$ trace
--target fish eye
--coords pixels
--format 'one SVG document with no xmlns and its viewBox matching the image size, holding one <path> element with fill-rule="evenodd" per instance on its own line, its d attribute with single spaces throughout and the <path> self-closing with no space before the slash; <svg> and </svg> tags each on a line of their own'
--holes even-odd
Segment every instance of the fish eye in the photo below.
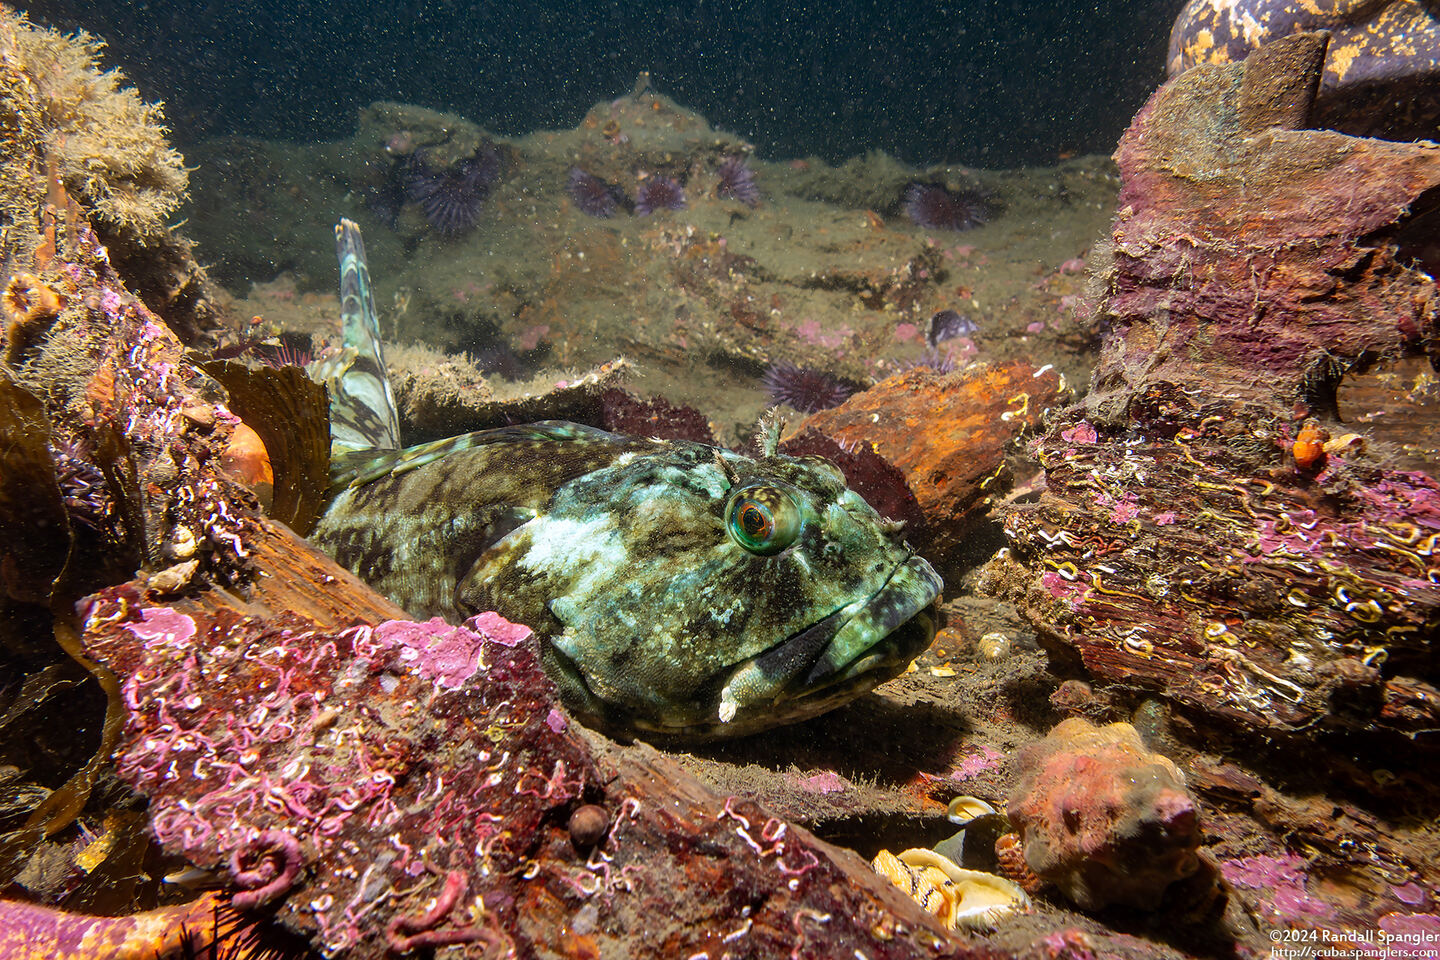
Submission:
<svg viewBox="0 0 1440 960">
<path fill-rule="evenodd" d="M 726 525 L 731 538 L 746 551 L 763 556 L 776 554 L 792 544 L 798 538 L 802 525 L 800 511 L 791 494 L 776 486 L 765 484 L 754 484 L 738 489 L 732 497 L 726 511 Z"/>
</svg>

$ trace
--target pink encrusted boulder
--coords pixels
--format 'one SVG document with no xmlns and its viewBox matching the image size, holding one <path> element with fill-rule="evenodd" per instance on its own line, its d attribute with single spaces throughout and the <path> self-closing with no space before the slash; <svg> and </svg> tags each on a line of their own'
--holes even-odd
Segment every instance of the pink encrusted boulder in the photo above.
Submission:
<svg viewBox="0 0 1440 960">
<path fill-rule="evenodd" d="M 1077 904 L 1087 910 L 1122 904 L 1147 909 L 1157 908 L 1170 884 L 1195 875 L 1200 866 L 1199 807 L 1186 789 L 1183 776 L 1172 760 L 1146 749 L 1134 727 L 1124 722 L 1098 727 L 1083 718 L 1070 718 L 1057 725 L 1044 740 L 1018 753 L 1019 778 L 1008 802 L 1007 814 L 1019 833 L 1025 862 L 1038 877 L 1055 885 Z"/>
<path fill-rule="evenodd" d="M 103 590 L 86 604 L 86 648 L 118 673 L 124 716 L 114 760 L 117 776 L 149 799 L 150 833 L 164 850 L 226 877 L 235 909 L 263 911 L 328 954 L 375 958 L 446 946 L 518 950 L 520 875 L 536 861 L 542 824 L 564 821 L 586 793 L 598 795 L 601 780 L 589 751 L 553 706 L 553 687 L 540 668 L 527 628 L 486 612 L 456 627 L 438 619 L 327 627 L 289 613 L 266 619 L 191 605 L 155 606 L 132 585 Z M 575 883 L 594 883 L 594 874 L 569 858 L 554 868 Z"/>
</svg>

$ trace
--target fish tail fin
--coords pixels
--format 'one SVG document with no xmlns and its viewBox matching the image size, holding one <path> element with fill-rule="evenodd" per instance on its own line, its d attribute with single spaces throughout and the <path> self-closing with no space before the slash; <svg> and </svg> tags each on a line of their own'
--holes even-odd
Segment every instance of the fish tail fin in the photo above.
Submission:
<svg viewBox="0 0 1440 960">
<path fill-rule="evenodd" d="M 360 227 L 351 220 L 342 218 L 335 231 L 340 280 L 343 349 L 339 355 L 321 359 L 312 369 L 312 375 L 329 388 L 332 449 L 334 453 L 376 449 L 397 449 L 401 446 L 398 415 L 388 375 Z"/>
</svg>

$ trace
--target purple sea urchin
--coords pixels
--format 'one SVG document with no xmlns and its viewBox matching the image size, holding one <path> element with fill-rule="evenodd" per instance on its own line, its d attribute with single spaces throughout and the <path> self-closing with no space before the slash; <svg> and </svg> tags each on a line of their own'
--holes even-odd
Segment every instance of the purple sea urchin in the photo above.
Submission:
<svg viewBox="0 0 1440 960">
<path fill-rule="evenodd" d="M 921 368 L 929 369 L 941 374 L 951 373 L 959 367 L 954 351 L 947 351 L 943 353 L 934 347 L 928 347 L 918 359 L 898 364 L 896 369 L 906 371 Z"/>
<path fill-rule="evenodd" d="M 988 200 L 978 191 L 972 190 L 953 192 L 938 184 L 911 183 L 904 194 L 903 210 L 913 223 L 923 228 L 961 231 L 975 228 L 988 222 L 990 215 Z"/>
<path fill-rule="evenodd" d="M 639 216 L 645 216 L 656 210 L 666 209 L 675 210 L 685 209 L 687 205 L 683 188 L 674 178 L 656 174 L 641 179 L 637 187 L 635 202 L 635 213 Z"/>
<path fill-rule="evenodd" d="M 589 216 L 600 218 L 608 218 L 613 216 L 622 198 L 618 189 L 604 180 L 578 167 L 572 167 L 569 172 L 566 189 L 579 210 Z"/>
<path fill-rule="evenodd" d="M 759 189 L 754 179 L 754 174 L 743 157 L 729 157 L 722 162 L 717 170 L 718 182 L 716 188 L 716 196 L 725 199 L 733 199 L 752 207 L 758 206 L 760 199 Z"/>
<path fill-rule="evenodd" d="M 416 153 L 406 171 L 405 194 L 408 199 L 419 203 L 427 220 L 434 228 L 447 235 L 456 236 L 471 231 L 477 222 L 484 203 L 498 177 L 500 169 L 500 155 L 496 149 L 488 145 L 480 148 L 471 156 L 457 161 L 445 167 L 434 167 L 423 154 Z"/>
<path fill-rule="evenodd" d="M 854 387 L 822 371 L 798 366 L 787 361 L 775 361 L 767 370 L 762 379 L 762 383 L 771 402 L 775 404 L 785 404 L 801 412 L 810 413 L 837 406 L 855 392 Z"/>
<path fill-rule="evenodd" d="M 306 367 L 315 359 L 312 339 L 309 335 L 295 332 L 281 333 L 273 342 L 264 342 L 256 344 L 252 347 L 252 353 L 260 362 L 272 368 L 279 369 L 289 366 Z"/>
</svg>

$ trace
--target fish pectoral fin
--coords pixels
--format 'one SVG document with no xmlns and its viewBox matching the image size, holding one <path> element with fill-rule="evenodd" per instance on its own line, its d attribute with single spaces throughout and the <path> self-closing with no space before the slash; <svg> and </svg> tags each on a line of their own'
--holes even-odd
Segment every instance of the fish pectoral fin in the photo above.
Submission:
<svg viewBox="0 0 1440 960">
<path fill-rule="evenodd" d="M 537 516 L 535 508 L 494 505 L 482 513 L 483 522 L 467 536 L 456 539 L 451 553 L 456 573 L 455 596 L 459 607 L 476 613 L 491 610 L 500 611 L 508 583 L 500 574 L 513 566 L 513 553 L 525 549 L 523 542 L 525 526 Z M 538 630 L 541 624 L 526 624 Z"/>
<path fill-rule="evenodd" d="M 563 623 L 572 622 L 578 614 L 577 601 L 568 597 L 558 597 L 553 599 L 547 604 L 552 613 Z M 557 641 L 557 645 L 573 658 L 578 651 L 567 649 Z M 567 629 L 566 636 L 570 637 L 573 644 L 573 631 Z"/>
</svg>

